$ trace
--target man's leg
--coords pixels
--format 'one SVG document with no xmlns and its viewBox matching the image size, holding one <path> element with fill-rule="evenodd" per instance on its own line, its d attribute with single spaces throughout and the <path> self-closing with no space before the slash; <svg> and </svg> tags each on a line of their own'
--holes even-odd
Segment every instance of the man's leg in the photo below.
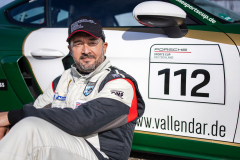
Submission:
<svg viewBox="0 0 240 160">
<path fill-rule="evenodd" d="M 15 125 L 10 131 L 0 142 L 0 159 L 9 160 L 54 160 L 97 160 L 96 156 L 92 150 L 83 138 L 73 136 L 63 131 L 51 124 L 46 121 L 39 118 L 33 117 L 25 118 Z"/>
</svg>

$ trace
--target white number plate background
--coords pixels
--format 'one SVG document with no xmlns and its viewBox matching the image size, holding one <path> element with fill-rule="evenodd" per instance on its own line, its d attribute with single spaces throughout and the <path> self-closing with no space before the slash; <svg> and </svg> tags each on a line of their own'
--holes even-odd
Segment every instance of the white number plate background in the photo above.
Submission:
<svg viewBox="0 0 240 160">
<path fill-rule="evenodd" d="M 219 65 L 204 65 L 182 64 L 176 64 L 156 63 L 150 63 L 150 69 L 149 92 L 149 98 L 153 98 L 166 99 L 174 100 L 193 101 L 200 102 L 217 103 L 224 104 L 224 81 L 223 66 Z M 210 82 L 195 92 L 200 93 L 208 93 L 210 97 L 190 96 L 192 91 L 195 86 L 203 82 L 206 77 L 202 74 L 198 74 L 196 78 L 191 78 L 192 72 L 198 69 L 203 69 L 209 72 L 210 76 Z M 181 95 L 181 75 L 174 76 L 174 72 L 182 69 L 186 69 L 186 96 Z M 162 74 L 163 75 L 158 75 L 158 71 L 165 69 L 166 68 L 170 68 L 169 83 L 170 81 L 169 88 L 169 95 L 164 94 L 164 85 L 167 85 L 164 80 L 166 75 Z"/>
<path fill-rule="evenodd" d="M 149 82 L 149 98 L 158 99 L 176 100 L 185 101 L 206 103 L 225 104 L 225 89 L 224 66 L 222 60 L 222 56 L 218 45 L 184 45 L 184 50 L 182 45 L 154 45 L 151 49 L 150 61 Z M 183 69 L 186 69 L 186 82 L 182 81 L 186 84 L 181 84 L 181 79 L 183 75 L 179 74 L 174 76 L 174 72 L 176 72 Z M 192 77 L 193 72 L 198 70 L 202 70 L 209 73 L 210 78 L 201 73 L 197 74 L 196 78 Z M 169 85 L 165 78 L 166 74 L 165 73 L 158 75 L 159 71 L 164 71 L 162 70 L 169 69 Z M 197 90 L 193 91 L 194 87 L 202 83 L 204 80 L 209 82 L 203 86 L 198 88 Z M 204 93 L 209 95 L 207 96 L 197 96 L 192 92 L 197 93 Z M 169 90 L 167 94 L 163 88 L 169 86 Z M 181 89 L 184 89 L 185 86 L 185 95 L 181 94 Z M 211 59 L 207 57 L 215 57 L 215 59 Z M 214 56 L 208 56 L 214 53 Z M 176 50 L 172 52 L 168 50 Z"/>
</svg>

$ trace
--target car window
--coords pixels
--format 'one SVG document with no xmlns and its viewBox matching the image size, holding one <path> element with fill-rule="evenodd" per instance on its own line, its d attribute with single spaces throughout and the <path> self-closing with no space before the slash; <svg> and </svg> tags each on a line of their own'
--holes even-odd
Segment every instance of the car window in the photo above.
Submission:
<svg viewBox="0 0 240 160">
<path fill-rule="evenodd" d="M 45 5 L 45 1 L 43 0 L 30 0 L 30 1 L 23 3 L 8 10 L 8 17 L 12 22 L 17 23 L 21 25 L 28 26 L 46 26 Z"/>
<path fill-rule="evenodd" d="M 139 23 L 133 18 L 132 13 L 133 12 L 129 12 L 127 13 L 122 13 L 114 16 L 114 17 L 119 25 L 120 26 L 145 26 Z"/>
<path fill-rule="evenodd" d="M 98 19 L 102 25 L 102 27 L 113 27 L 136 26 L 143 26 L 136 21 L 132 16 L 132 12 L 136 5 L 147 0 L 133 0 L 129 1 L 111 0 L 97 0 L 85 1 L 67 0 L 69 1 L 63 0 L 48 0 L 49 9 L 49 13 L 48 17 L 49 21 L 49 27 L 68 27 L 70 23 L 78 18 L 83 15 Z M 197 24 L 195 21 L 188 17 L 186 18 L 186 24 Z"/>
<path fill-rule="evenodd" d="M 211 2 L 207 0 L 186 0 L 194 4 L 208 12 L 217 17 L 222 19 L 226 22 L 235 22 L 240 21 L 240 14 L 237 13 L 226 8 L 215 3 Z"/>
</svg>

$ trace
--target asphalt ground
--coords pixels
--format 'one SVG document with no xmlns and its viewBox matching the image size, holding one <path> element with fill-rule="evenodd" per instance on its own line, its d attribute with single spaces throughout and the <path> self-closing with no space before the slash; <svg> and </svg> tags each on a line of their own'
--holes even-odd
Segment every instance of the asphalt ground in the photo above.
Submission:
<svg viewBox="0 0 240 160">
<path fill-rule="evenodd" d="M 143 153 L 134 151 L 132 151 L 128 160 L 186 160 L 187 158 L 180 157 L 176 157 L 165 155 L 159 155 L 147 153 Z"/>
</svg>

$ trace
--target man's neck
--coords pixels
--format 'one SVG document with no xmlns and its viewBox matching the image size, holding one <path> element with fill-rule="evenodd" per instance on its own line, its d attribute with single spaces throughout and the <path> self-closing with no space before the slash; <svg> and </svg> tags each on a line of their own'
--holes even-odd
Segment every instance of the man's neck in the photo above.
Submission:
<svg viewBox="0 0 240 160">
<path fill-rule="evenodd" d="M 84 76 L 90 74 L 92 72 L 86 72 L 80 71 L 77 67 L 77 70 L 80 74 Z"/>
</svg>

